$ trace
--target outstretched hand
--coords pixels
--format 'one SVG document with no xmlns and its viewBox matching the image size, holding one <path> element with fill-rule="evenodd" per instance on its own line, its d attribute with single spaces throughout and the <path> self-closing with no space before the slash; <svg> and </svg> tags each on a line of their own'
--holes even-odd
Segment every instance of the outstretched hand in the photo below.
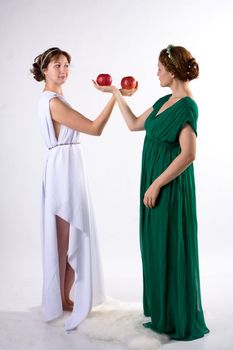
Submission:
<svg viewBox="0 0 233 350">
<path fill-rule="evenodd" d="M 116 87 L 112 85 L 108 86 L 102 86 L 98 84 L 95 80 L 92 80 L 93 84 L 95 87 L 97 89 L 103 92 L 113 93 L 115 88 L 116 89 L 117 89 Z"/>
<path fill-rule="evenodd" d="M 108 86 L 101 86 L 94 80 L 92 80 L 94 87 L 99 90 L 103 92 L 114 93 L 114 90 L 118 90 L 116 86 L 112 85 Z M 135 89 L 119 89 L 120 92 L 122 96 L 132 96 L 138 89 L 138 81 Z"/>
</svg>

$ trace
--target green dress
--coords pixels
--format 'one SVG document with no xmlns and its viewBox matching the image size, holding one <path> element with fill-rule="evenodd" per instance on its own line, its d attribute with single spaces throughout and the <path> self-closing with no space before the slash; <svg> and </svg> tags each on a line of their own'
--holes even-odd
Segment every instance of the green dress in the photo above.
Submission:
<svg viewBox="0 0 233 350">
<path fill-rule="evenodd" d="M 173 339 L 192 340 L 202 337 L 209 331 L 205 324 L 201 302 L 198 255 L 196 205 L 194 172 L 193 163 L 180 175 L 162 188 L 153 209 L 147 209 L 143 203 L 144 194 L 153 181 L 159 176 L 180 153 L 179 136 L 180 131 L 186 124 L 190 124 L 196 135 L 196 128 L 198 112 L 198 108 L 194 100 L 189 97 L 184 97 L 163 112 L 157 115 L 158 111 L 171 95 L 166 95 L 158 100 L 153 106 L 153 110 L 145 122 L 146 134 L 143 147 L 140 198 L 140 242 L 143 271 L 143 303 L 145 316 L 151 317 L 151 321 L 143 325 L 160 333 L 166 333 Z"/>
</svg>

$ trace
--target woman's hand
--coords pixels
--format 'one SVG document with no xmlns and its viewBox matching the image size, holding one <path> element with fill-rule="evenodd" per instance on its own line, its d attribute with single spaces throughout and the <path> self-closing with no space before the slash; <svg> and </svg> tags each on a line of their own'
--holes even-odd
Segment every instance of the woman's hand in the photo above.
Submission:
<svg viewBox="0 0 233 350">
<path fill-rule="evenodd" d="M 161 187 L 154 181 L 150 186 L 145 193 L 143 202 L 146 207 L 151 209 L 152 208 L 155 206 L 156 200 L 160 192 Z"/>
<path fill-rule="evenodd" d="M 138 83 L 137 81 L 135 89 L 122 89 L 122 88 L 118 90 L 121 92 L 122 96 L 132 96 L 138 89 Z"/>
<path fill-rule="evenodd" d="M 93 84 L 94 84 L 95 88 L 103 92 L 114 93 L 114 90 L 118 90 L 117 89 L 114 85 L 106 86 L 100 86 L 96 81 L 92 80 Z"/>
</svg>

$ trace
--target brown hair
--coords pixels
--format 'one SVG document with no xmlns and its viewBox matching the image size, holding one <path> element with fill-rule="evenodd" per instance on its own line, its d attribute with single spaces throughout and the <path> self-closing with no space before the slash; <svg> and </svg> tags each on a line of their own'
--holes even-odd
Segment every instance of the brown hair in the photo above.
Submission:
<svg viewBox="0 0 233 350">
<path fill-rule="evenodd" d="M 168 71 L 174 74 L 176 78 L 182 81 L 190 81 L 198 77 L 199 73 L 199 66 L 195 59 L 188 50 L 180 46 L 176 46 L 170 45 L 161 51 L 159 56 L 159 60 L 165 67 Z"/>
<path fill-rule="evenodd" d="M 34 62 L 30 71 L 33 75 L 34 79 L 38 81 L 42 81 L 45 80 L 45 76 L 43 72 L 43 69 L 47 68 L 48 64 L 54 59 L 58 58 L 60 55 L 64 55 L 67 59 L 68 63 L 72 62 L 71 61 L 71 57 L 67 52 L 60 49 L 56 47 L 54 47 L 47 50 L 41 54 L 37 56 L 34 60 Z"/>
</svg>

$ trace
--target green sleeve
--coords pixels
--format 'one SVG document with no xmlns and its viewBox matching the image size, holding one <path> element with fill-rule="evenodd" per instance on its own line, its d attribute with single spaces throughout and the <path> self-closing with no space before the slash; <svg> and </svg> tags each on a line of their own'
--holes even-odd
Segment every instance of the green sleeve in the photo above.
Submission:
<svg viewBox="0 0 233 350">
<path fill-rule="evenodd" d="M 185 109 L 183 110 L 180 127 L 180 132 L 185 126 L 185 125 L 189 124 L 192 128 L 197 136 L 197 126 L 198 112 L 198 108 L 197 104 L 193 101 L 190 100 L 185 107 Z"/>
</svg>

